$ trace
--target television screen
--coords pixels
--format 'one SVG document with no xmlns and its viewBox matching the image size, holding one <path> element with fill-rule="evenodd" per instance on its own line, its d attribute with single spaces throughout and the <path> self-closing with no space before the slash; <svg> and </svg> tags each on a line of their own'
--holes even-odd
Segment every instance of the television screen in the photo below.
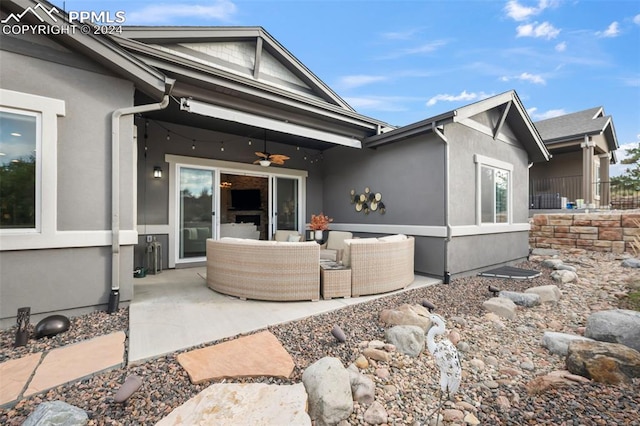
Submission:
<svg viewBox="0 0 640 426">
<path fill-rule="evenodd" d="M 231 204 L 233 209 L 238 210 L 261 210 L 261 198 L 259 189 L 236 189 L 231 191 Z"/>
</svg>

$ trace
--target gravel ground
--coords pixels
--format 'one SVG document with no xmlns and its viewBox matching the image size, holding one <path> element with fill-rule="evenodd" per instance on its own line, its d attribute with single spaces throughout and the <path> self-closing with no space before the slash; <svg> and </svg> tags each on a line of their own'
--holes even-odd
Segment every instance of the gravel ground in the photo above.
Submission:
<svg viewBox="0 0 640 426">
<path fill-rule="evenodd" d="M 560 256 L 566 263 L 578 267 L 579 282 L 558 284 L 551 280 L 549 270 L 542 268 L 537 257 L 517 266 L 543 271 L 542 277 L 521 281 L 468 277 L 452 280 L 451 284 L 413 290 L 324 314 L 269 328 L 279 339 L 294 359 L 296 367 L 290 380 L 259 378 L 237 381 L 284 384 L 297 383 L 308 365 L 325 356 L 338 357 L 346 367 L 357 358 L 367 341 L 384 339 L 384 326 L 378 319 L 380 311 L 407 303 L 415 304 L 427 299 L 436 305 L 436 312 L 447 318 L 447 327 L 459 332 L 463 375 L 461 389 L 444 408 L 450 408 L 448 415 L 466 415 L 467 424 L 508 425 L 640 425 L 640 378 L 629 384 L 616 386 L 594 383 L 578 384 L 530 395 L 524 386 L 534 378 L 564 368 L 564 359 L 548 353 L 539 343 L 545 329 L 578 334 L 591 312 L 620 307 L 629 286 L 640 281 L 640 271 L 621 268 L 619 259 L 609 254 L 586 252 L 563 252 Z M 88 411 L 91 425 L 151 425 L 214 382 L 193 385 L 173 354 L 140 364 L 94 376 L 89 379 L 56 388 L 43 394 L 22 400 L 14 407 L 0 410 L 0 425 L 20 425 L 40 402 L 61 400 Z M 419 358 L 411 358 L 395 352 L 390 363 L 374 362 L 363 372 L 370 375 L 376 383 L 376 400 L 386 408 L 389 425 L 421 425 L 437 405 L 438 389 L 438 374 L 430 354 L 426 350 Z M 49 339 L 29 342 L 28 346 L 16 349 L 12 348 L 16 329 L 0 331 L 0 362 L 30 353 L 53 348 L 90 337 L 128 328 L 128 311 L 122 309 L 114 315 L 98 312 L 73 319 L 70 331 Z M 504 290 L 521 291 L 532 286 L 557 284 L 564 295 L 558 304 L 519 309 L 516 320 L 490 320 L 480 304 L 490 296 L 487 290 L 489 283 Z M 124 405 L 113 403 L 113 396 L 125 378 L 133 373 L 142 377 L 145 385 Z M 363 425 L 366 407 L 356 404 L 354 412 L 344 424 Z M 345 344 L 338 344 L 329 332 L 338 324 L 348 336 Z"/>
</svg>

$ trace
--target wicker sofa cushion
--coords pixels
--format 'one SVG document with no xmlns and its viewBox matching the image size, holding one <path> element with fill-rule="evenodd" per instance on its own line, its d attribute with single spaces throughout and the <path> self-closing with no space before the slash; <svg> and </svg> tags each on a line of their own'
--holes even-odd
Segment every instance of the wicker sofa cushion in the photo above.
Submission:
<svg viewBox="0 0 640 426">
<path fill-rule="evenodd" d="M 351 244 L 376 244 L 380 241 L 376 238 L 356 238 L 354 239 L 348 239 L 344 241 L 345 247 L 343 254 L 342 260 L 344 267 L 350 267 L 351 263 L 351 259 L 350 252 Z"/>
</svg>

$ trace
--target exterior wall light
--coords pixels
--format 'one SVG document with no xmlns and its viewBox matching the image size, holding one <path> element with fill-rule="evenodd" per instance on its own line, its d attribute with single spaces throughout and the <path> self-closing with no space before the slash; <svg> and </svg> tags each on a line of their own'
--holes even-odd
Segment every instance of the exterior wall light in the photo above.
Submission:
<svg viewBox="0 0 640 426">
<path fill-rule="evenodd" d="M 156 167 L 158 166 L 154 167 L 153 176 L 154 178 L 158 179 L 162 178 L 162 171 L 161 167 Z"/>
</svg>

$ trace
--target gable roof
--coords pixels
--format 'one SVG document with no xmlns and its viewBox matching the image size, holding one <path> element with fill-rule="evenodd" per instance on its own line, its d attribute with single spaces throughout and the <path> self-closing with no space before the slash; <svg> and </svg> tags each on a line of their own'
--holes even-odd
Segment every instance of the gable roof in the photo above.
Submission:
<svg viewBox="0 0 640 426">
<path fill-rule="evenodd" d="M 139 90 L 157 100 L 161 99 L 169 91 L 173 81 L 154 68 L 137 59 L 114 43 L 107 37 L 96 35 L 91 32 L 86 34 L 81 31 L 57 31 L 52 39 L 73 50 L 78 52 L 95 61 L 116 74 L 133 82 Z M 61 28 L 72 25 L 67 14 L 45 0 L 36 1 L 32 0 L 2 0 L 2 8 L 13 14 L 16 19 L 19 15 L 22 22 Z M 45 11 L 37 15 L 33 12 L 38 9 Z"/>
<path fill-rule="evenodd" d="M 535 122 L 536 127 L 540 133 L 546 145 L 551 146 L 558 143 L 571 141 L 582 142 L 585 136 L 591 136 L 604 133 L 606 138 L 607 144 L 610 151 L 615 151 L 619 147 L 613 124 L 612 117 L 605 115 L 603 107 L 600 106 L 573 113 Z"/>
<path fill-rule="evenodd" d="M 125 26 L 121 36 L 114 39 L 123 46 L 133 52 L 143 54 L 170 57 L 175 63 L 187 66 L 201 66 L 211 74 L 240 79 L 248 79 L 254 83 L 263 83 L 301 94 L 306 90 L 308 96 L 355 113 L 353 108 L 261 27 L 155 27 Z M 132 39 L 140 44 L 131 43 Z"/>
<path fill-rule="evenodd" d="M 433 131 L 448 123 L 460 122 L 491 133 L 494 138 L 498 136 L 504 123 L 508 123 L 518 140 L 523 146 L 532 162 L 548 161 L 551 156 L 545 146 L 540 135 L 531 121 L 516 92 L 512 90 L 420 121 L 416 123 L 395 129 L 377 136 L 370 137 L 365 142 L 365 146 L 371 148 L 399 141 L 419 134 Z M 502 117 L 493 129 L 476 122 L 471 118 L 485 111 L 498 108 Z"/>
</svg>

